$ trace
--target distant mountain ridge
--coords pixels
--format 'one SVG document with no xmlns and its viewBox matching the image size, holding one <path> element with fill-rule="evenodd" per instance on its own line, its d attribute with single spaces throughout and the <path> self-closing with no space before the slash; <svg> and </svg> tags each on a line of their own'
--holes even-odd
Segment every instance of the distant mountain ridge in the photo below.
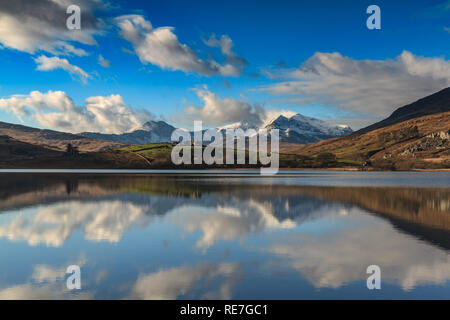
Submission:
<svg viewBox="0 0 450 320">
<path fill-rule="evenodd" d="M 420 99 L 412 103 L 396 109 L 389 117 L 383 120 L 356 131 L 355 134 L 362 134 L 408 120 L 428 115 L 447 112 L 450 111 L 450 87 Z"/>
<path fill-rule="evenodd" d="M 266 123 L 259 128 L 246 122 L 239 122 L 216 128 L 223 132 L 227 129 L 240 129 L 244 130 L 253 129 L 258 132 L 265 128 L 269 134 L 271 129 L 279 129 L 280 141 L 300 144 L 304 144 L 321 141 L 326 139 L 344 136 L 352 133 L 353 131 L 348 125 L 331 125 L 325 121 L 310 117 L 304 116 L 300 114 L 295 114 L 294 116 L 288 117 L 281 115 Z"/>
<path fill-rule="evenodd" d="M 353 132 L 351 128 L 345 125 L 337 126 L 331 125 L 322 120 L 304 116 L 299 113 L 290 117 L 286 117 L 281 115 L 261 127 L 254 126 L 246 122 L 238 122 L 216 128 L 224 134 L 226 129 L 241 129 L 245 131 L 249 129 L 253 129 L 257 132 L 262 129 L 268 130 L 275 129 L 280 129 L 280 141 L 303 144 L 320 141 L 326 139 L 347 135 Z M 128 144 L 141 144 L 170 142 L 172 132 L 177 129 L 163 121 L 148 121 L 139 129 L 128 133 L 118 134 L 106 134 L 89 132 L 85 132 L 78 134 L 90 138 L 123 143 Z"/>
<path fill-rule="evenodd" d="M 12 138 L 26 143 L 42 145 L 57 149 L 64 150 L 69 143 L 76 147 L 81 151 L 101 151 L 110 148 L 117 148 L 123 146 L 123 143 L 105 141 L 101 140 L 93 139 L 84 136 L 52 130 L 35 128 L 22 125 L 3 122 L 0 122 L 0 135 L 8 136 Z"/>
<path fill-rule="evenodd" d="M 91 132 L 84 132 L 78 134 L 89 138 L 128 144 L 146 144 L 151 143 L 170 142 L 172 132 L 177 129 L 163 121 L 148 121 L 142 125 L 142 127 L 134 131 L 126 133 L 118 134 L 107 134 Z"/>
<path fill-rule="evenodd" d="M 53 149 L 43 145 L 39 145 L 35 143 L 30 143 L 17 140 L 8 136 L 0 135 L 0 169 L 7 169 L 19 168 L 28 169 L 102 169 L 106 168 L 111 169 L 118 169 L 131 168 L 140 169 L 148 168 L 149 162 L 142 157 L 131 152 L 106 149 L 106 150 L 91 152 L 85 152 L 74 155 L 69 154 L 62 150 Z"/>
</svg>

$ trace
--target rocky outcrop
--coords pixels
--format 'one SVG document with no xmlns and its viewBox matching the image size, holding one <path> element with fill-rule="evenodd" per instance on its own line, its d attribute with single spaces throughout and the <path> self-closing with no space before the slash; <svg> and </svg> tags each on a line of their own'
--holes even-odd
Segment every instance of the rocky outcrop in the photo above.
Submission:
<svg viewBox="0 0 450 320">
<path fill-rule="evenodd" d="M 399 154 L 402 156 L 410 156 L 414 157 L 417 152 L 432 151 L 448 150 L 450 147 L 450 130 L 445 131 L 441 131 L 432 133 L 427 135 L 414 144 L 408 146 L 404 151 Z"/>
</svg>

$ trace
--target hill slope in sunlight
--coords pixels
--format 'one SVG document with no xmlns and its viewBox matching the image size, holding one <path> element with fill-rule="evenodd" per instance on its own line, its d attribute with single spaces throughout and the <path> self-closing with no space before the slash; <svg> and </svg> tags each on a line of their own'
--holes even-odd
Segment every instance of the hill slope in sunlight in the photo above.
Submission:
<svg viewBox="0 0 450 320">
<path fill-rule="evenodd" d="M 388 118 L 356 131 L 357 134 L 365 133 L 374 130 L 385 127 L 408 120 L 428 115 L 447 112 L 450 112 L 450 88 L 446 88 L 438 92 L 420 99 L 412 103 L 395 110 Z"/>
<path fill-rule="evenodd" d="M 61 150 L 65 150 L 68 143 L 72 144 L 75 147 L 84 152 L 100 151 L 112 148 L 116 148 L 124 145 L 123 143 L 111 142 L 88 138 L 83 136 L 51 130 L 41 129 L 15 124 L 0 122 L 0 135 L 4 135 L 27 143 L 39 145 Z"/>
<path fill-rule="evenodd" d="M 117 150 L 108 150 L 97 152 L 87 152 L 74 155 L 70 155 L 62 151 L 57 150 L 16 140 L 7 136 L 0 136 L 0 169 L 7 169 L 17 168 L 32 169 L 104 169 L 129 169 L 134 168 L 139 169 L 148 167 L 148 162 L 142 157 L 132 152 Z"/>
<path fill-rule="evenodd" d="M 336 138 L 305 145 L 286 148 L 283 152 L 291 154 L 300 154 L 306 156 L 316 156 L 321 153 L 328 152 L 335 154 L 338 158 L 364 162 L 381 169 L 441 168 L 450 168 L 450 112 L 428 115 L 408 120 L 364 133 L 356 134 L 340 138 Z"/>
</svg>

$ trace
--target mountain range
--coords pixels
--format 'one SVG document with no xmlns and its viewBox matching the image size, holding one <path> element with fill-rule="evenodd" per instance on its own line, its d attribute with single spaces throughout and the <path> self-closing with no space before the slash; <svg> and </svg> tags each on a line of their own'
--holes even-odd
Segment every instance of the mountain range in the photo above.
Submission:
<svg viewBox="0 0 450 320">
<path fill-rule="evenodd" d="M 253 129 L 257 132 L 262 129 L 266 129 L 269 131 L 272 129 L 279 129 L 280 135 L 280 141 L 300 144 L 304 144 L 347 135 L 353 132 L 349 126 L 343 125 L 337 126 L 331 125 L 322 120 L 304 116 L 299 113 L 290 117 L 286 117 L 282 115 L 279 116 L 260 127 L 252 126 L 245 122 L 239 122 L 216 128 L 225 134 L 225 129 Z M 163 121 L 148 121 L 139 129 L 131 132 L 119 134 L 106 134 L 90 132 L 84 132 L 78 134 L 88 138 L 127 144 L 142 144 L 170 142 L 172 133 L 176 128 Z"/>
<path fill-rule="evenodd" d="M 70 133 L 55 131 L 56 130 L 40 129 L 17 124 L 13 124 L 4 122 L 0 122 L 0 135 L 5 136 L 24 142 L 32 144 L 38 144 L 53 149 L 65 150 L 66 146 L 70 143 L 80 151 L 85 152 L 101 151 L 112 148 L 117 148 L 123 146 L 122 143 L 103 140 L 93 139 L 83 136 Z"/>
<path fill-rule="evenodd" d="M 114 142 L 128 144 L 144 144 L 153 143 L 170 142 L 172 132 L 177 129 L 163 121 L 148 121 L 142 125 L 142 127 L 137 130 L 131 132 L 119 134 L 107 134 L 91 132 L 83 132 L 78 135 L 83 136 L 88 138 Z"/>
<path fill-rule="evenodd" d="M 259 127 L 252 126 L 244 122 L 240 122 L 217 128 L 223 132 L 228 128 L 253 129 L 257 131 L 264 129 L 280 129 L 280 167 L 297 168 L 352 166 L 389 170 L 432 169 L 450 168 L 450 87 L 396 110 L 386 119 L 355 132 L 347 126 L 333 126 L 323 121 L 298 114 L 288 117 L 281 115 Z M 35 128 L 20 125 L 0 122 L 0 168 L 174 168 L 169 156 L 174 144 L 169 144 L 171 134 L 176 128 L 163 121 L 149 121 L 133 132 L 118 134 L 85 133 L 75 134 Z M 80 153 L 71 154 L 65 151 L 68 144 L 78 148 Z"/>
</svg>

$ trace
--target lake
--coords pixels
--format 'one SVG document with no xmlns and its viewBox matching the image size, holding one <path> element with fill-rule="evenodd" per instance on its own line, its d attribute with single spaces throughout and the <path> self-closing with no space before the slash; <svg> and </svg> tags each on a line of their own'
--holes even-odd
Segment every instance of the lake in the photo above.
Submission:
<svg viewBox="0 0 450 320">
<path fill-rule="evenodd" d="M 260 177 L 257 171 L 179 171 L 1 170 L 0 175 L 0 299 L 432 299 L 450 299 L 450 172 L 345 172 L 323 171 L 284 171 L 273 177 Z M 68 290 L 66 268 L 71 265 L 79 265 L 81 273 L 81 290 Z M 379 266 L 381 273 L 381 289 L 369 290 L 367 286 L 367 268 L 372 265 Z"/>
</svg>

